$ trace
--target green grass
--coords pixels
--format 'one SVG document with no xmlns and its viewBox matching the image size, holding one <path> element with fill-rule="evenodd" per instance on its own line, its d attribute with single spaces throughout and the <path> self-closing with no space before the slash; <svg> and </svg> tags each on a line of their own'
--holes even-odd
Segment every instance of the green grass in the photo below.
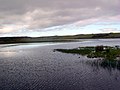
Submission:
<svg viewBox="0 0 120 90">
<path fill-rule="evenodd" d="M 73 49 L 54 49 L 57 51 L 65 53 L 78 54 L 87 56 L 89 58 L 102 58 L 108 60 L 116 60 L 118 56 L 119 58 L 120 56 L 120 48 L 113 47 L 103 46 L 105 49 L 106 50 L 99 51 L 97 50 L 96 52 L 96 47 L 81 47 Z"/>
<path fill-rule="evenodd" d="M 64 52 L 62 53 L 67 53 L 78 54 L 85 55 L 91 53 L 91 52 L 93 48 L 87 47 L 85 48 L 84 48 L 76 49 L 78 48 L 74 49 L 54 49 L 57 51 Z"/>
</svg>

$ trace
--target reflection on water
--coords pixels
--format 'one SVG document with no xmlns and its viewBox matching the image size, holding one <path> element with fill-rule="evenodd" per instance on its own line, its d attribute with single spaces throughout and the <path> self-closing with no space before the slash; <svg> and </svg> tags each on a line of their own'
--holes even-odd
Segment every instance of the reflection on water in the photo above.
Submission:
<svg viewBox="0 0 120 90">
<path fill-rule="evenodd" d="M 120 62 L 118 61 L 105 61 L 94 59 L 89 59 L 86 57 L 77 55 L 61 53 L 59 52 L 53 52 L 54 49 L 61 48 L 75 48 L 81 46 L 103 45 L 101 44 L 110 45 L 120 45 L 120 39 L 115 40 L 115 42 L 113 39 L 108 41 L 106 40 L 92 40 L 84 42 L 77 42 L 65 44 L 61 44 L 47 45 L 43 43 L 41 47 L 41 44 L 32 45 L 34 44 L 26 45 L 22 45 L 20 44 L 16 46 L 4 47 L 0 48 L 0 90 L 119 90 L 120 88 Z"/>
<path fill-rule="evenodd" d="M 11 57 L 15 56 L 16 52 L 10 51 L 2 51 L 1 53 L 0 51 L 0 55 L 2 55 L 4 57 Z"/>
<path fill-rule="evenodd" d="M 98 59 L 100 60 L 87 61 L 86 63 L 91 65 L 93 67 L 103 68 L 106 69 L 111 70 L 115 69 L 120 70 L 120 61 L 116 60 L 104 60 L 100 59 L 102 60 Z"/>
</svg>

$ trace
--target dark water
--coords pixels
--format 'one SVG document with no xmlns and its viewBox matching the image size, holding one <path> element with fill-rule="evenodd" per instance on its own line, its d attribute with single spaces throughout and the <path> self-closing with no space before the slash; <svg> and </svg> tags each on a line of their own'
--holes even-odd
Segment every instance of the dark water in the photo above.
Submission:
<svg viewBox="0 0 120 90">
<path fill-rule="evenodd" d="M 3 45 L 0 46 L 0 90 L 120 90 L 120 62 L 113 62 L 103 61 L 95 59 L 90 59 L 84 56 L 69 54 L 62 53 L 58 52 L 53 52 L 53 49 L 60 48 L 72 48 L 82 46 L 88 46 L 103 45 L 107 45 L 111 46 L 120 45 L 120 39 L 108 39 L 102 40 L 97 39 L 99 40 L 86 40 L 82 42 L 73 42 L 61 44 L 57 43 L 51 43 L 33 44 L 29 44 Z"/>
</svg>

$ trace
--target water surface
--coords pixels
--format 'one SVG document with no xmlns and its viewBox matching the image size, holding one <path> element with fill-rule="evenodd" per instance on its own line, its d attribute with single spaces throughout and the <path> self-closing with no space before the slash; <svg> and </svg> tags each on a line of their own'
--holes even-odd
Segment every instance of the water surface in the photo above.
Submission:
<svg viewBox="0 0 120 90">
<path fill-rule="evenodd" d="M 10 44 L 0 45 L 0 90 L 119 90 L 120 86 L 120 76 L 119 61 L 117 64 L 116 62 L 112 65 L 108 62 L 101 61 L 97 59 L 90 59 L 84 56 L 69 54 L 67 54 L 59 52 L 53 52 L 54 49 L 61 48 L 75 48 L 81 46 L 87 46 L 106 45 L 111 46 L 120 45 L 120 39 L 90 39 L 88 40 L 80 40 L 80 42 L 76 42 L 58 43 L 49 43 L 19 44 Z"/>
</svg>

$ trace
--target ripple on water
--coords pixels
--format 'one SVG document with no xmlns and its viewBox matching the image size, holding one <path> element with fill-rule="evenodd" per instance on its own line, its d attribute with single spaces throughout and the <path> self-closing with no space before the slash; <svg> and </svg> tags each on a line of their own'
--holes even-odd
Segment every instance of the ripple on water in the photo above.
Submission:
<svg viewBox="0 0 120 90">
<path fill-rule="evenodd" d="M 68 54 L 57 52 L 53 52 L 53 49 L 58 48 L 71 48 L 81 46 L 88 43 L 93 44 L 90 42 L 85 42 L 83 45 L 83 41 L 81 45 L 81 43 L 73 43 L 57 45 L 47 46 L 39 46 L 32 48 L 21 48 L 21 46 L 16 46 L 5 49 L 9 51 L 9 52 L 4 51 L 0 51 L 0 89 L 3 90 L 119 90 L 120 86 L 120 70 L 116 68 L 110 67 L 112 65 L 108 64 L 108 65 L 103 67 L 103 64 L 100 63 L 105 63 L 94 59 L 89 59 L 83 56 L 77 55 Z M 100 41 L 99 44 L 103 43 L 103 41 Z M 2 53 L 6 53 L 6 57 L 4 54 Z"/>
</svg>

